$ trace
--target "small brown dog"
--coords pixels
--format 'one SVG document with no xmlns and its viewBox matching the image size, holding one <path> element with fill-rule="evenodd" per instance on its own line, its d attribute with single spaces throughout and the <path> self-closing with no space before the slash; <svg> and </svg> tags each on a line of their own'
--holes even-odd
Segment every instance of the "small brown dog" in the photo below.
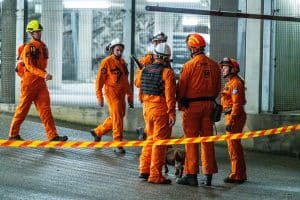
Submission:
<svg viewBox="0 0 300 200">
<path fill-rule="evenodd" d="M 165 172 L 166 174 L 169 172 L 168 167 L 167 165 L 171 165 L 175 167 L 175 175 L 177 178 L 181 178 L 183 174 L 185 159 L 185 151 L 182 149 L 176 148 L 170 145 L 170 146 L 167 147 L 166 160 L 165 168 Z"/>
<path fill-rule="evenodd" d="M 182 149 L 176 148 L 171 145 L 168 145 L 167 148 L 166 157 L 165 170 L 165 174 L 167 174 L 169 172 L 168 165 L 174 166 L 175 168 L 175 175 L 177 178 L 181 178 L 183 174 L 184 165 L 185 159 L 185 151 Z M 147 137 L 143 127 L 140 127 L 136 129 L 136 131 L 138 135 L 138 140 L 146 140 L 146 136 Z"/>
</svg>

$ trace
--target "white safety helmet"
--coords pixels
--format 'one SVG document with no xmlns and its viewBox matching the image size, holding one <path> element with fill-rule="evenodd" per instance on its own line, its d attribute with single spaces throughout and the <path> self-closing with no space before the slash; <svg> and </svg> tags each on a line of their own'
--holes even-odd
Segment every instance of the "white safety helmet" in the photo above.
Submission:
<svg viewBox="0 0 300 200">
<path fill-rule="evenodd" d="M 112 52 L 114 47 L 117 45 L 123 46 L 122 47 L 124 50 L 125 46 L 121 41 L 119 38 L 117 38 L 113 40 L 106 46 L 106 50 Z"/>
<path fill-rule="evenodd" d="M 169 45 L 165 43 L 161 43 L 159 44 L 158 44 L 155 48 L 153 53 L 159 58 L 165 60 L 170 58 L 171 54 L 171 49 Z"/>
<path fill-rule="evenodd" d="M 161 41 L 162 43 L 166 42 L 168 37 L 167 38 L 166 34 L 160 31 L 156 33 L 156 35 L 155 33 L 151 39 L 152 43 L 154 41 Z"/>
</svg>

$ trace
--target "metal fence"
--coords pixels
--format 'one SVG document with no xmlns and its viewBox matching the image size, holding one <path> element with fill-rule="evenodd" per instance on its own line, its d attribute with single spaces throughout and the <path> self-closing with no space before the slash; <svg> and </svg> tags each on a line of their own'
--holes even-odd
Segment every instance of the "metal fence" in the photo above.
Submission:
<svg viewBox="0 0 300 200">
<path fill-rule="evenodd" d="M 13 20 L 22 21 L 24 30 L 26 23 L 32 19 L 39 19 L 44 26 L 43 39 L 49 47 L 50 55 L 48 70 L 54 75 L 54 79 L 49 85 L 52 104 L 61 105 L 91 107 L 97 106 L 95 94 L 95 77 L 101 61 L 107 54 L 104 47 L 117 36 L 126 44 L 124 56 L 130 67 L 134 67 L 129 58 L 130 53 L 134 53 L 137 57 L 141 57 L 151 48 L 150 37 L 158 31 L 164 31 L 168 36 L 168 42 L 172 48 L 172 67 L 178 76 L 183 65 L 190 57 L 185 44 L 185 38 L 188 33 L 199 32 L 205 37 L 207 44 L 206 53 L 217 61 L 226 56 L 235 57 L 241 65 L 241 74 L 244 78 L 247 68 L 257 68 L 260 73 L 251 75 L 252 79 L 260 78 L 260 84 L 258 89 L 260 105 L 260 111 L 279 112 L 277 111 L 300 110 L 300 96 L 297 88 L 300 82 L 299 63 L 297 59 L 299 42 L 299 22 L 271 20 L 251 19 L 261 22 L 261 41 L 249 41 L 257 44 L 257 50 L 261 51 L 260 56 L 256 58 L 260 61 L 260 66 L 247 65 L 246 54 L 256 50 L 249 50 L 246 45 L 251 33 L 247 27 L 249 15 L 241 15 L 252 11 L 248 7 L 256 7 L 245 0 L 230 0 L 226 1 L 216 0 L 191 0 L 187 1 L 139 0 L 132 1 L 122 0 L 91 0 L 87 1 L 73 0 L 33 0 L 18 1 L 3 0 L 1 4 L 1 62 L 0 101 L 4 103 L 11 103 L 18 102 L 18 93 L 19 79 L 15 80 L 15 75 L 13 68 L 15 61 L 15 55 L 16 35 L 23 34 L 16 31 L 10 24 L 14 25 Z M 296 0 L 270 0 L 268 1 L 260 1 L 260 12 L 256 13 L 263 18 L 264 15 L 298 17 L 300 5 Z M 174 8 L 178 11 L 169 12 L 147 11 L 144 6 L 154 6 Z M 201 14 L 184 12 L 179 9 L 202 10 Z M 25 15 L 16 16 L 16 9 Z M 134 22 L 134 31 L 130 28 L 130 22 Z M 134 13 L 134 21 L 130 17 L 130 13 Z M 135 105 L 140 106 L 136 96 Z M 221 15 L 220 11 L 226 11 L 227 12 Z M 135 73 L 135 67 L 130 72 Z M 26 33 L 23 38 L 28 39 Z M 233 13 L 237 16 L 228 16 Z M 219 11 L 215 13 L 209 11 Z M 247 88 L 252 86 L 247 84 Z"/>
</svg>

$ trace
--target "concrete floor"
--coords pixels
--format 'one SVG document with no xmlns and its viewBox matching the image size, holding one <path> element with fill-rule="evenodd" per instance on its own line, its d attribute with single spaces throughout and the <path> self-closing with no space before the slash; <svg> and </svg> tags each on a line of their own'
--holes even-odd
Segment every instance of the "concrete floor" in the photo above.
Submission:
<svg viewBox="0 0 300 200">
<path fill-rule="evenodd" d="M 202 186 L 196 187 L 183 186 L 175 183 L 174 168 L 170 167 L 169 177 L 172 181 L 172 185 L 158 185 L 150 184 L 138 178 L 138 160 L 140 148 L 127 148 L 127 153 L 123 156 L 115 155 L 111 149 L 40 149 L 18 148 L 0 148 L 0 199 L 39 199 L 70 199 L 74 200 L 105 199 L 227 199 L 300 199 L 300 162 L 297 158 L 252 152 L 245 152 L 248 176 L 248 181 L 242 185 L 226 184 L 221 180 L 229 173 L 230 166 L 226 148 L 216 145 L 217 159 L 219 171 L 213 178 L 213 187 Z M 26 139 L 45 139 L 44 129 L 40 123 L 27 120 L 23 125 L 21 131 L 22 137 Z M 70 140 L 92 140 L 88 133 L 89 127 L 66 128 L 59 126 L 58 130 L 61 135 L 68 135 Z M 11 116 L 0 112 L 0 138 L 7 138 Z M 125 138 L 134 138 L 133 134 L 127 134 Z M 112 140 L 109 135 L 103 140 Z"/>
</svg>

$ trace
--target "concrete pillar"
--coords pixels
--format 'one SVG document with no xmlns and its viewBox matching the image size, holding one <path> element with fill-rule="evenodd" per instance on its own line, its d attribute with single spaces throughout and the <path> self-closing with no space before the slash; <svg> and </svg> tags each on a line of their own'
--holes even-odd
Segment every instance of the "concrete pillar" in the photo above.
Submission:
<svg viewBox="0 0 300 200">
<path fill-rule="evenodd" d="M 245 107 L 247 113 L 255 114 L 260 112 L 261 96 L 261 76 L 262 54 L 262 39 L 263 41 L 262 32 L 262 21 L 255 19 L 247 19 L 246 32 L 246 59 L 245 78 L 246 88 L 247 86 L 246 95 L 247 103 Z M 261 14 L 263 8 L 261 0 L 252 0 L 247 2 L 247 13 Z"/>
<path fill-rule="evenodd" d="M 123 54 L 123 58 L 125 59 L 127 63 L 130 63 L 130 56 L 132 51 L 131 46 L 132 38 L 131 34 L 132 24 L 132 5 L 131 1 L 125 1 L 124 4 L 125 11 L 125 15 L 123 27 L 123 42 L 125 46 L 125 50 Z M 130 67 L 129 65 L 128 67 Z"/>
<path fill-rule="evenodd" d="M 84 9 L 79 11 L 79 22 L 78 41 L 78 68 L 77 79 L 81 81 L 85 81 L 92 78 L 92 47 L 93 19 L 93 14 L 92 10 L 90 10 Z"/>
<path fill-rule="evenodd" d="M 272 78 L 273 77 L 272 72 L 274 68 L 271 66 L 274 66 L 274 57 L 276 57 L 272 54 L 274 53 L 273 47 L 274 43 L 274 38 L 273 34 L 276 32 L 271 30 L 275 27 L 275 22 L 271 20 L 264 20 L 263 23 L 263 47 L 262 74 L 262 103 L 261 107 L 262 111 L 272 111 L 273 105 L 273 99 L 271 95 L 270 94 L 273 89 Z M 268 15 L 272 15 L 272 4 L 271 0 L 265 0 L 264 3 L 264 13 Z"/>
<path fill-rule="evenodd" d="M 130 1 L 125 1 L 124 3 L 125 13 L 125 17 L 123 27 L 123 42 L 125 46 L 125 50 L 123 54 L 123 57 L 128 64 L 129 76 L 129 81 L 131 85 L 134 94 L 133 79 L 134 81 L 134 71 L 135 65 L 131 58 L 130 60 L 130 55 L 134 55 L 135 53 L 135 26 L 134 28 L 135 22 L 135 6 L 136 2 L 137 1 L 134 0 Z"/>
<path fill-rule="evenodd" d="M 71 22 L 72 38 L 72 42 L 73 46 L 72 46 L 74 58 L 73 68 L 70 69 L 70 72 L 74 70 L 73 74 L 74 72 L 73 80 L 77 80 L 78 78 L 78 55 L 79 51 L 78 46 L 78 30 L 77 26 L 78 22 L 77 15 L 77 11 L 75 10 L 74 9 L 71 13 Z"/>
<path fill-rule="evenodd" d="M 24 41 L 24 0 L 17 0 L 16 25 L 16 58 L 17 56 L 17 52 L 18 46 L 24 42 L 23 39 Z M 20 96 L 20 80 L 19 76 L 15 73 L 15 78 L 16 76 L 15 83 L 15 102 L 16 104 L 19 100 Z"/>
<path fill-rule="evenodd" d="M 245 41 L 246 33 L 246 19 L 242 18 L 239 18 L 238 20 L 237 39 L 237 55 L 236 59 L 237 59 L 240 65 L 240 70 L 239 75 L 243 77 L 245 76 L 245 57 L 246 51 L 245 53 L 246 39 Z M 243 13 L 245 13 L 247 12 L 247 8 L 246 4 L 247 0 L 238 0 L 238 10 Z"/>
<path fill-rule="evenodd" d="M 0 87 L 0 101 L 4 103 L 15 103 L 15 89 L 14 85 L 15 81 L 15 75 L 16 53 L 16 16 L 17 0 L 6 0 L 1 2 L 1 19 L 0 17 L 1 23 L 1 76 Z"/>
<path fill-rule="evenodd" d="M 62 0 L 42 0 L 42 12 L 41 23 L 44 28 L 42 39 L 46 44 L 48 48 L 49 52 L 49 57 L 47 71 L 53 75 L 53 80 L 49 81 L 48 85 L 50 89 L 58 89 L 61 87 L 62 79 L 62 52 L 63 26 L 63 7 Z"/>
</svg>

